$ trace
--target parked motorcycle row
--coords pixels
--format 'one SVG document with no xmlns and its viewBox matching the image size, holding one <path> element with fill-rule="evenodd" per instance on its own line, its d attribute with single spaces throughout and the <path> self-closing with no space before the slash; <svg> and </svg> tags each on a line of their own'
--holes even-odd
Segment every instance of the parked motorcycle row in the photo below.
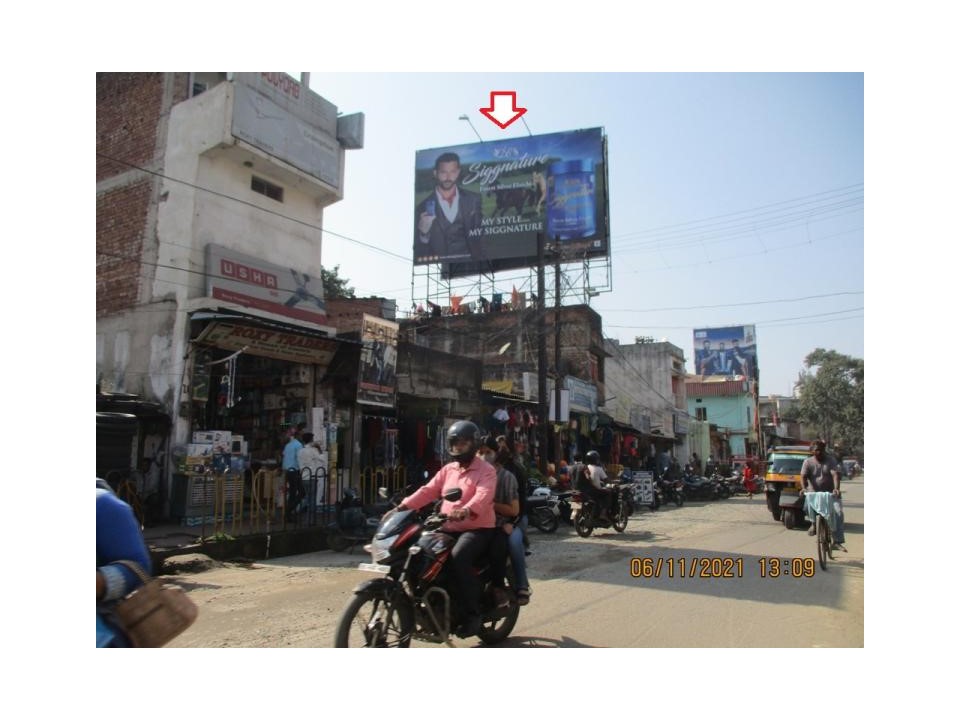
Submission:
<svg viewBox="0 0 960 720">
<path fill-rule="evenodd" d="M 726 499 L 735 495 L 750 494 L 738 472 L 727 478 L 715 473 L 708 477 L 695 475 L 689 468 L 679 478 L 673 478 L 668 474 L 656 476 L 652 473 L 634 473 L 626 469 L 609 486 L 616 491 L 609 511 L 601 511 L 593 499 L 578 491 L 555 492 L 546 486 L 536 486 L 531 489 L 528 504 L 531 525 L 544 532 L 556 532 L 561 520 L 573 526 L 579 536 L 588 537 L 596 527 L 612 528 L 618 532 L 624 532 L 628 518 L 641 508 L 648 508 L 653 512 L 669 502 L 680 508 L 687 499 L 698 501 Z"/>
</svg>

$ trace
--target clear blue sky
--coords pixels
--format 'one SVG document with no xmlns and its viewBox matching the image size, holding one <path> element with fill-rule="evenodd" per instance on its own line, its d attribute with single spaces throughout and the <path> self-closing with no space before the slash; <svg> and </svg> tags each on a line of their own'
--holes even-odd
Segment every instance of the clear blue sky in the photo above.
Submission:
<svg viewBox="0 0 960 720">
<path fill-rule="evenodd" d="M 629 343 L 638 335 L 664 338 L 683 349 L 692 373 L 693 327 L 756 324 L 762 394 L 789 395 L 807 354 L 818 346 L 864 357 L 864 195 L 864 87 L 861 73 L 601 73 L 597 74 L 485 73 L 311 73 L 311 87 L 346 114 L 362 110 L 366 116 L 365 148 L 347 153 L 345 199 L 325 211 L 324 228 L 391 253 L 378 252 L 333 235 L 325 235 L 322 261 L 326 267 L 338 266 L 359 293 L 395 297 L 401 310 L 424 298 L 423 282 L 411 283 L 411 257 L 414 155 L 418 149 L 474 142 L 478 136 L 459 116 L 466 113 L 484 141 L 527 134 L 521 121 L 503 131 L 480 113 L 492 90 L 516 90 L 530 130 L 535 134 L 602 126 L 608 136 L 612 265 L 612 291 L 594 298 L 591 305 L 602 315 L 605 336 Z"/>
</svg>

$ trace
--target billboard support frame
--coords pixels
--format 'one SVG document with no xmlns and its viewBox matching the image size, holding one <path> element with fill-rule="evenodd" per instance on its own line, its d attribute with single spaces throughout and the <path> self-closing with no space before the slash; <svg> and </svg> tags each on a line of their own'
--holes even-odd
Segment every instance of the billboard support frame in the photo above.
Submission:
<svg viewBox="0 0 960 720">
<path fill-rule="evenodd" d="M 411 276 L 411 307 L 415 308 L 420 303 L 432 303 L 443 308 L 450 306 L 450 296 L 463 296 L 467 302 L 475 301 L 482 296 L 490 300 L 494 292 L 509 293 L 514 285 L 521 291 L 533 291 L 537 286 L 537 267 L 532 267 L 494 273 L 480 273 L 475 276 L 451 278 L 443 277 L 441 265 L 413 265 Z M 612 264 L 609 256 L 588 258 L 560 258 L 559 265 L 561 269 L 560 300 L 558 304 L 556 287 L 548 285 L 545 291 L 544 305 L 563 305 L 590 304 L 593 296 L 612 291 Z"/>
</svg>

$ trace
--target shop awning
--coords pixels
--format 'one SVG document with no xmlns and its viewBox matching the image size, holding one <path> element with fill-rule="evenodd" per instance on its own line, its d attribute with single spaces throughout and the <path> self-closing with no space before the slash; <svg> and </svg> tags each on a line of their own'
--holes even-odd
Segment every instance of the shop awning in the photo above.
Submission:
<svg viewBox="0 0 960 720">
<path fill-rule="evenodd" d="M 538 405 L 538 401 L 528 399 L 521 395 L 512 392 L 513 382 L 508 380 L 490 380 L 482 382 L 482 389 L 489 397 L 510 403 L 521 404 L 528 404 L 534 406 Z"/>
<path fill-rule="evenodd" d="M 208 345 L 230 351 L 241 351 L 251 354 L 290 362 L 328 366 L 340 344 L 360 344 L 356 342 L 329 336 L 322 332 L 285 326 L 254 317 L 220 316 L 207 325 L 193 341 L 199 344 Z M 192 319 L 209 319 L 202 316 L 196 316 Z"/>
</svg>

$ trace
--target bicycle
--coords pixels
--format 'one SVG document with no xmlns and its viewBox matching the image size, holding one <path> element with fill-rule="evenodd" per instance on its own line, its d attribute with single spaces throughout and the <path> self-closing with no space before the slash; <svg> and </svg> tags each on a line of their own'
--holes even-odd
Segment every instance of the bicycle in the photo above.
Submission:
<svg viewBox="0 0 960 720">
<path fill-rule="evenodd" d="M 815 524 L 815 536 L 817 544 L 817 550 L 819 563 L 822 569 L 827 570 L 827 559 L 834 560 L 833 550 L 834 542 L 831 527 L 831 515 L 834 515 L 833 492 L 809 492 L 805 494 L 804 499 L 806 513 L 808 517 L 813 517 Z M 836 522 L 835 515 L 832 522 Z"/>
</svg>

